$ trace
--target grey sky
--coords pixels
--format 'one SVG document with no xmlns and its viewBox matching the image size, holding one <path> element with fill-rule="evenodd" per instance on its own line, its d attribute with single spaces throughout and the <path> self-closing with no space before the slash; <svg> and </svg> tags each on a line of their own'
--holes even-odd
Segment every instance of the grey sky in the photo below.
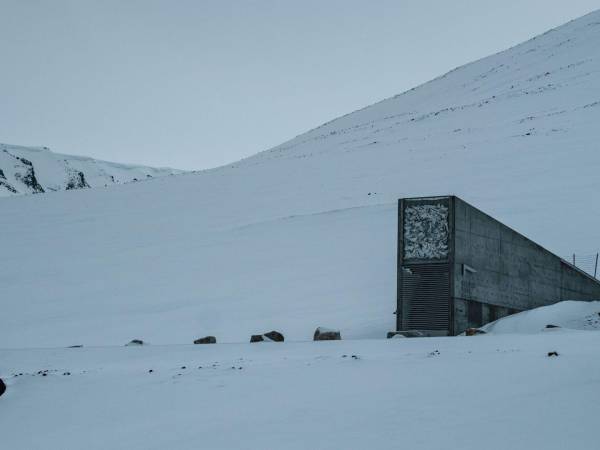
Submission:
<svg viewBox="0 0 600 450">
<path fill-rule="evenodd" d="M 27 145 L 46 145 L 57 151 L 123 162 L 196 169 L 224 164 L 269 148 L 333 118 L 409 89 L 457 66 L 501 50 L 600 7 L 600 1 L 517 0 L 359 1 L 299 1 L 83 0 L 0 0 L 0 142 Z"/>
</svg>

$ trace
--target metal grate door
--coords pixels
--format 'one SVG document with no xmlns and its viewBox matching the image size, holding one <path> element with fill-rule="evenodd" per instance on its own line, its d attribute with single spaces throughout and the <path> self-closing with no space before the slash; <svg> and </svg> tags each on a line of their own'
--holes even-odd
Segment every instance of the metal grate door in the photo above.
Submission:
<svg viewBox="0 0 600 450">
<path fill-rule="evenodd" d="M 446 263 L 442 264 L 427 263 L 423 264 L 410 264 L 402 266 L 401 292 L 403 317 L 403 328 L 409 330 L 431 330 L 450 331 L 450 266 Z"/>
</svg>

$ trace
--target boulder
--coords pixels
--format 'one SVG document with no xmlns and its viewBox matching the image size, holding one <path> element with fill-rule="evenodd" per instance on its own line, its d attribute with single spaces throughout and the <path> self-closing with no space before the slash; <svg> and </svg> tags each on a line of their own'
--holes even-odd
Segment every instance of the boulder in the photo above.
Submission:
<svg viewBox="0 0 600 450">
<path fill-rule="evenodd" d="M 2 396 L 6 390 L 6 386 L 2 379 L 0 377 L 0 396 Z"/>
<path fill-rule="evenodd" d="M 194 340 L 194 344 L 216 344 L 216 337 L 212 336 L 208 336 Z"/>
<path fill-rule="evenodd" d="M 271 331 L 260 335 L 252 335 L 250 341 L 251 343 L 256 342 L 270 341 L 277 342 L 284 342 L 284 335 L 276 331 Z"/>
<path fill-rule="evenodd" d="M 341 340 L 341 333 L 339 330 L 331 329 L 323 327 L 319 327 L 314 331 L 313 341 L 336 340 Z"/>
<path fill-rule="evenodd" d="M 284 335 L 279 332 L 275 331 L 271 331 L 269 332 L 264 334 L 265 337 L 272 341 L 277 342 L 283 342 L 284 340 Z"/>
<path fill-rule="evenodd" d="M 465 335 L 467 336 L 471 336 L 483 334 L 486 334 L 486 332 L 477 328 L 469 328 L 465 330 Z"/>
<path fill-rule="evenodd" d="M 128 346 L 139 346 L 144 345 L 144 341 L 140 339 L 134 339 L 125 345 Z"/>
</svg>

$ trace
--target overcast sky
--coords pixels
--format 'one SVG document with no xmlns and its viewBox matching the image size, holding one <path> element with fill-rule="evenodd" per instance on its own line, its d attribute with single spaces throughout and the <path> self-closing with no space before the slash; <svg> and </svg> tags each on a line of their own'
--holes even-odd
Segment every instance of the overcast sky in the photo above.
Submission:
<svg viewBox="0 0 600 450">
<path fill-rule="evenodd" d="M 0 142 L 27 145 L 46 145 L 57 151 L 117 161 L 190 169 L 214 167 L 268 149 L 326 121 L 414 87 L 453 68 L 504 49 L 600 7 L 600 1 L 568 0 L 308 1 L 94 0 L 0 0 Z"/>
</svg>

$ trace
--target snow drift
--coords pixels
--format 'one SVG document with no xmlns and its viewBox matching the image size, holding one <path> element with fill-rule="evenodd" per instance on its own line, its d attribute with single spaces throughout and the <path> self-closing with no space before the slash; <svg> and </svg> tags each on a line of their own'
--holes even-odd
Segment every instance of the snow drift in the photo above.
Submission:
<svg viewBox="0 0 600 450">
<path fill-rule="evenodd" d="M 515 333 L 536 333 L 542 331 L 553 331 L 557 329 L 545 327 L 548 325 L 575 330 L 600 330 L 600 301 L 587 302 L 575 301 L 563 301 L 552 305 L 545 306 L 526 311 L 500 319 L 481 328 L 488 333 L 498 334 Z"/>
</svg>

